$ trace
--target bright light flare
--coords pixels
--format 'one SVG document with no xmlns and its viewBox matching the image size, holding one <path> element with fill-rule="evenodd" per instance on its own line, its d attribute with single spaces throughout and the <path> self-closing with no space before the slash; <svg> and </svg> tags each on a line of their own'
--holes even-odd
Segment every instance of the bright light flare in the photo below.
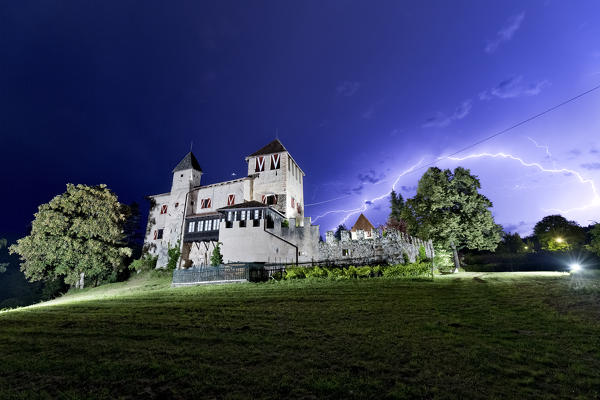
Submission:
<svg viewBox="0 0 600 400">
<path fill-rule="evenodd" d="M 558 237 L 554 240 L 558 243 L 562 243 L 563 242 L 563 238 L 559 237 Z"/>
<path fill-rule="evenodd" d="M 574 264 L 570 264 L 570 271 L 574 273 L 580 272 L 582 270 L 582 266 L 578 263 L 572 263 Z"/>
</svg>

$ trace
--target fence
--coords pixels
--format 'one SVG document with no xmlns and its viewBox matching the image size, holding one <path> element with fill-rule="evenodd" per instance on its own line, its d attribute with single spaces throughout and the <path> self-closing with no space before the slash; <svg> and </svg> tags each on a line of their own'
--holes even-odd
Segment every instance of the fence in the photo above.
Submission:
<svg viewBox="0 0 600 400">
<path fill-rule="evenodd" d="M 196 267 L 185 269 L 174 270 L 172 285 L 175 286 L 185 286 L 206 283 L 229 282 L 240 282 L 249 280 L 249 270 L 248 265 L 222 265 L 218 266 L 210 266 Z"/>
</svg>

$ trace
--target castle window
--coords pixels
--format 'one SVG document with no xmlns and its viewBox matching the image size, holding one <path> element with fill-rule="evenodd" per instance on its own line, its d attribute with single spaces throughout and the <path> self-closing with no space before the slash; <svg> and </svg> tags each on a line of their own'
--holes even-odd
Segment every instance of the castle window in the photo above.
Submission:
<svg viewBox="0 0 600 400">
<path fill-rule="evenodd" d="M 193 221 L 191 222 L 189 222 L 188 229 L 188 233 L 193 233 L 195 230 L 195 222 Z"/>
<path fill-rule="evenodd" d="M 157 232 L 157 236 L 156 239 L 162 239 L 163 237 L 163 229 L 159 229 Z"/>
<path fill-rule="evenodd" d="M 266 204 L 270 205 L 274 205 L 277 204 L 277 195 L 268 195 L 266 199 Z"/>
<path fill-rule="evenodd" d="M 264 205 L 265 203 L 266 205 L 267 197 L 266 195 L 262 195 L 261 201 Z"/>
<path fill-rule="evenodd" d="M 198 232 L 200 232 L 204 230 L 204 220 L 203 222 L 202 220 L 198 222 Z"/>
<path fill-rule="evenodd" d="M 155 229 L 153 239 L 156 240 L 157 239 L 158 231 L 156 230 Z"/>
<path fill-rule="evenodd" d="M 342 256 L 349 256 L 349 250 L 347 249 L 342 249 Z"/>
<path fill-rule="evenodd" d="M 291 207 L 294 208 L 295 206 L 295 200 L 292 196 L 291 198 Z"/>
<path fill-rule="evenodd" d="M 230 194 L 229 196 L 228 194 L 228 200 L 227 205 L 230 206 L 234 205 L 235 203 L 235 196 L 234 194 Z"/>
<path fill-rule="evenodd" d="M 278 169 L 280 168 L 280 154 L 275 154 L 271 155 L 271 170 Z"/>
<path fill-rule="evenodd" d="M 260 156 L 256 158 L 255 172 L 260 172 L 264 171 L 265 163 L 265 161 L 264 156 Z"/>
<path fill-rule="evenodd" d="M 160 214 L 166 214 L 167 212 L 167 205 L 162 205 L 161 209 Z"/>
<path fill-rule="evenodd" d="M 210 198 L 206 198 L 201 200 L 201 208 L 203 209 L 207 208 L 211 208 L 211 200 Z"/>
</svg>

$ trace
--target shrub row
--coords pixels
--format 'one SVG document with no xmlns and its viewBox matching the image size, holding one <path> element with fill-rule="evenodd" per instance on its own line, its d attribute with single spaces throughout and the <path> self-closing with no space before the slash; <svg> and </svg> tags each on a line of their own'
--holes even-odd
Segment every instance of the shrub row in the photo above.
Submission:
<svg viewBox="0 0 600 400">
<path fill-rule="evenodd" d="M 394 278 L 413 277 L 423 277 L 431 275 L 431 263 L 427 262 L 417 262 L 415 263 L 401 264 L 386 266 L 369 266 L 329 267 L 287 267 L 284 276 L 284 280 L 303 279 L 325 279 L 336 280 L 359 279 L 378 277 Z"/>
</svg>

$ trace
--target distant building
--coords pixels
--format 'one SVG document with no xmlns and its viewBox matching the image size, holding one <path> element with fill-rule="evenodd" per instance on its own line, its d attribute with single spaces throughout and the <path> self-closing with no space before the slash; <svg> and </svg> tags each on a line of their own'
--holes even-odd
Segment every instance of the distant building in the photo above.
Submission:
<svg viewBox="0 0 600 400">
<path fill-rule="evenodd" d="M 361 213 L 357 220 L 353 226 L 350 231 L 352 240 L 363 239 L 361 238 L 369 239 L 373 239 L 375 236 L 375 228 L 369 220 Z"/>
</svg>

